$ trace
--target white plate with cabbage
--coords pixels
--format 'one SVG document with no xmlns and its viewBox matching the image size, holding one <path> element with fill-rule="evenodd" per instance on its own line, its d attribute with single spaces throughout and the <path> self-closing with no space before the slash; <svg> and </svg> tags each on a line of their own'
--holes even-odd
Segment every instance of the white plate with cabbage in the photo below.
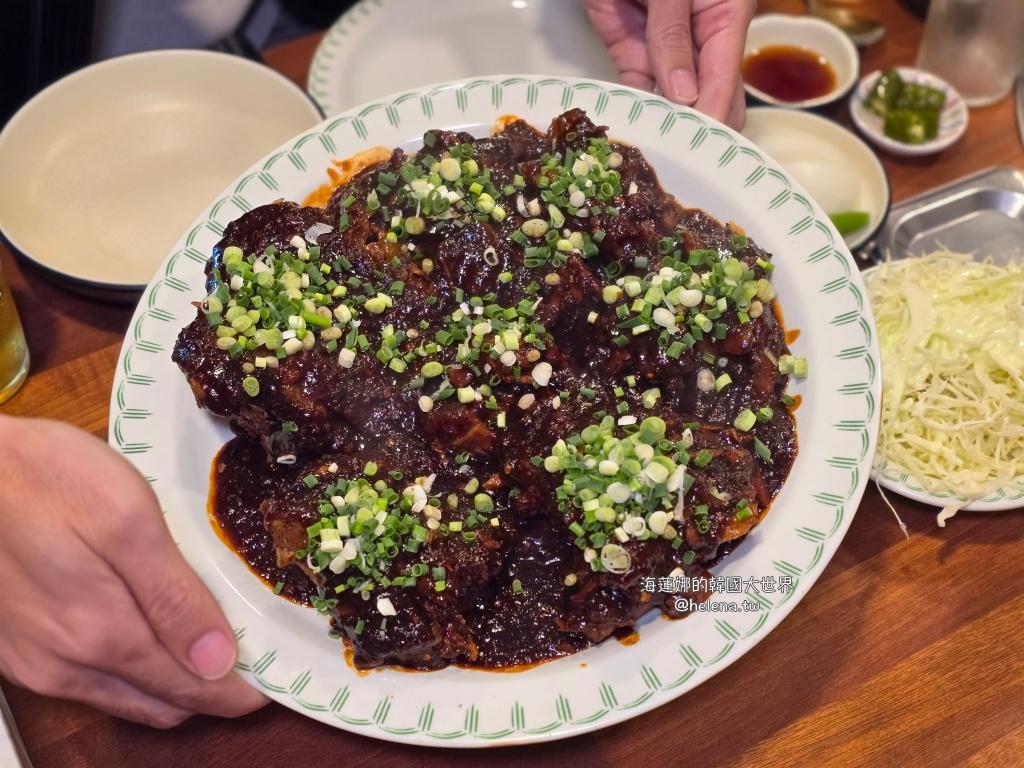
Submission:
<svg viewBox="0 0 1024 768">
<path fill-rule="evenodd" d="M 880 434 L 873 471 L 876 480 L 886 488 L 916 500 L 942 507 L 939 525 L 959 510 L 995 511 L 1024 507 L 1024 265 L 999 266 L 989 261 L 977 262 L 971 255 L 940 251 L 930 255 L 887 262 L 863 273 L 876 320 L 881 350 L 883 393 Z"/>
</svg>

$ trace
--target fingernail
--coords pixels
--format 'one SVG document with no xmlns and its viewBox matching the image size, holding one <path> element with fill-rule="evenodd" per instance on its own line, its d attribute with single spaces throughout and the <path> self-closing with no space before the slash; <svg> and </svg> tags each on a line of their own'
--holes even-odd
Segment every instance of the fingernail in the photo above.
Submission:
<svg viewBox="0 0 1024 768">
<path fill-rule="evenodd" d="M 214 680 L 221 678 L 231 671 L 235 662 L 235 650 L 233 645 L 223 632 L 216 630 L 212 630 L 203 635 L 193 643 L 188 652 L 188 658 L 198 674 L 205 679 Z"/>
<path fill-rule="evenodd" d="M 697 100 L 698 93 L 696 81 L 692 72 L 682 69 L 678 69 L 670 72 L 668 82 L 670 92 L 668 95 L 674 101 L 689 105 L 693 103 Z"/>
</svg>

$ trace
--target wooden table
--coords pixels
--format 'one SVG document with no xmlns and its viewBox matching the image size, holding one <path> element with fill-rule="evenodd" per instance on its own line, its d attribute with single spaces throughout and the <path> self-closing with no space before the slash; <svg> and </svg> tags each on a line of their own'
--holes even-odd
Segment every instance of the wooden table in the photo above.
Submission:
<svg viewBox="0 0 1024 768">
<path fill-rule="evenodd" d="M 936 527 L 934 509 L 892 498 L 911 534 L 906 541 L 876 490 L 870 485 L 848 534 L 818 584 L 781 625 L 749 653 L 697 689 L 647 715 L 585 736 L 531 747 L 496 748 L 485 753 L 417 748 L 391 744 L 324 726 L 276 704 L 236 721 L 198 717 L 166 733 L 113 719 L 87 707 L 46 698 L 3 684 L 36 768 L 90 766 L 337 765 L 534 765 L 676 765 L 693 758 L 701 765 L 800 766 L 1020 765 L 1024 751 L 1024 661 L 1020 635 L 1024 619 L 1024 514 L 959 514 L 944 530 Z M 5 413 L 63 419 L 105 438 L 115 362 L 132 310 L 80 298 L 35 276 L 1 246 L 0 256 L 23 316 L 33 359 L 32 373 L 22 392 L 2 408 Z M 883 156 L 896 201 L 996 163 L 1024 167 L 1010 98 L 973 112 L 965 138 L 941 155 L 912 160 Z M 884 66 L 913 63 L 922 23 L 892 0 L 868 0 L 861 7 L 887 23 L 887 39 L 863 52 L 864 72 Z M 302 84 L 318 39 L 314 36 L 266 52 L 269 63 Z M 803 0 L 761 0 L 761 9 L 803 13 Z M 849 126 L 847 107 L 839 104 L 828 115 Z"/>
</svg>

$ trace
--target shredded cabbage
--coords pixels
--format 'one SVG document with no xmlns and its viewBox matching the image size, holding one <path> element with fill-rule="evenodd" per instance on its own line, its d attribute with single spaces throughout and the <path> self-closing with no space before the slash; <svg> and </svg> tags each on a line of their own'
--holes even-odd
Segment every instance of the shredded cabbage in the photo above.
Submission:
<svg viewBox="0 0 1024 768">
<path fill-rule="evenodd" d="M 969 255 L 940 251 L 927 256 L 882 264 L 868 276 L 867 286 L 877 325 L 881 350 L 883 395 L 878 455 L 903 469 L 931 493 L 954 493 L 962 498 L 942 509 L 939 525 L 966 505 L 1024 477 L 1024 267 L 1012 264 L 1004 268 L 987 261 L 979 264 Z"/>
</svg>

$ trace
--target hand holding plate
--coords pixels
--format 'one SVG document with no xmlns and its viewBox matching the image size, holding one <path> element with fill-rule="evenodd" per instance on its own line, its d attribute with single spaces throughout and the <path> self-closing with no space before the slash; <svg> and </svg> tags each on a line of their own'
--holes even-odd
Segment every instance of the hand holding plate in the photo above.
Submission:
<svg viewBox="0 0 1024 768">
<path fill-rule="evenodd" d="M 0 470 L 0 576 L 5 586 L 0 597 L 0 674 L 41 694 L 81 701 L 118 716 L 160 727 L 174 726 L 196 713 L 238 716 L 262 706 L 267 700 L 232 673 L 237 651 L 233 633 L 213 597 L 181 557 L 163 521 L 157 499 L 142 476 L 112 450 L 85 433 L 58 422 L 0 417 L 0 442 L 5 448 Z"/>
</svg>

